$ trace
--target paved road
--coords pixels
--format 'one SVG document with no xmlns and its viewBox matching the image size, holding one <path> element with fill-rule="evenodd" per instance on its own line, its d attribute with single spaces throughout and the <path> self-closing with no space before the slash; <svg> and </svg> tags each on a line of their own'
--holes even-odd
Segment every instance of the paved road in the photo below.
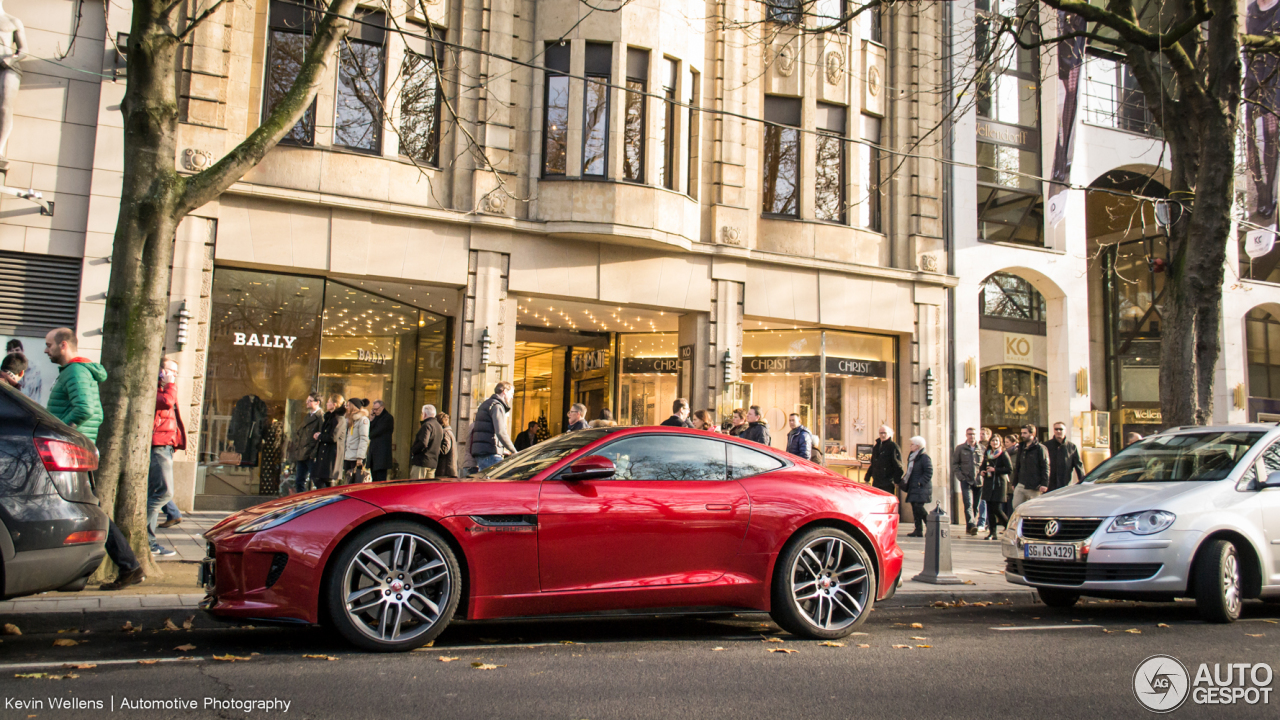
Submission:
<svg viewBox="0 0 1280 720">
<path fill-rule="evenodd" d="M 1063 613 L 1040 606 L 879 610 L 844 647 L 826 647 L 786 635 L 762 616 L 480 623 L 453 627 L 428 651 L 395 656 L 360 654 L 319 630 L 254 628 L 5 636 L 0 647 L 0 698 L 44 700 L 43 709 L 0 708 L 0 718 L 101 718 L 99 710 L 71 712 L 50 708 L 49 698 L 77 698 L 119 708 L 122 698 L 195 701 L 198 709 L 130 711 L 127 716 L 142 718 L 247 717 L 243 712 L 203 707 L 204 698 L 288 700 L 291 718 L 564 718 L 856 718 L 1012 717 L 1019 718 L 1146 717 L 1130 690 L 1136 666 L 1152 654 L 1167 653 L 1180 659 L 1194 676 L 1199 663 L 1267 662 L 1280 671 L 1280 607 L 1249 603 L 1244 621 L 1226 627 L 1200 623 L 1190 603 L 1155 605 L 1096 602 Z M 1267 706 L 1199 707 L 1187 702 L 1174 717 L 1275 718 L 1278 696 Z M 74 662 L 99 663 L 88 670 L 20 665 Z M 60 680 L 14 678 L 29 671 L 79 676 Z M 252 658 L 238 663 L 211 660 L 216 653 Z M 75 647 L 52 647 L 56 637 L 79 640 Z M 473 662 L 499 666 L 491 670 L 474 669 Z M 332 656 L 337 660 L 303 658 L 308 654 Z M 196 647 L 186 654 L 173 648 L 188 644 Z M 185 654 L 202 659 L 169 662 Z M 137 659 L 160 659 L 156 664 L 140 665 Z"/>
</svg>

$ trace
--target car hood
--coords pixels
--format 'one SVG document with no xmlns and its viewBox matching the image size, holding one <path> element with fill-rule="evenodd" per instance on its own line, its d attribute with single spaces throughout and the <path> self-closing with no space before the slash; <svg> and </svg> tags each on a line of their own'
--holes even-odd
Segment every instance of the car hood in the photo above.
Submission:
<svg viewBox="0 0 1280 720">
<path fill-rule="evenodd" d="M 1109 517 L 1152 509 L 1170 509 L 1175 505 L 1183 505 L 1190 496 L 1211 491 L 1217 482 L 1182 481 L 1178 482 L 1109 483 L 1103 484 L 1088 483 L 1073 485 L 1042 496 L 1019 506 L 1018 511 L 1022 516 L 1087 517 Z"/>
</svg>

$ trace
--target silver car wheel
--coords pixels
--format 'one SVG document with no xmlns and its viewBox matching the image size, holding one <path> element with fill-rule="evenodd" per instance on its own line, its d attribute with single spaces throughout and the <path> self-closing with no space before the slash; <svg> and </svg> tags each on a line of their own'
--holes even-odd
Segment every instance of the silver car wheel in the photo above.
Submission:
<svg viewBox="0 0 1280 720">
<path fill-rule="evenodd" d="M 392 533 L 374 539 L 358 551 L 344 570 L 343 589 L 346 595 L 345 612 L 352 625 L 369 638 L 381 642 L 399 642 L 408 641 L 428 631 L 437 623 L 450 595 L 452 578 L 445 557 L 435 545 L 421 536 L 404 533 Z"/>
<path fill-rule="evenodd" d="M 1233 615 L 1238 615 L 1241 609 L 1242 598 L 1241 594 L 1239 564 L 1234 548 L 1223 557 L 1222 570 L 1222 586 L 1224 603 L 1229 613 Z"/>
<path fill-rule="evenodd" d="M 839 630 L 856 622 L 867 607 L 870 592 L 869 575 L 860 555 L 845 541 L 832 537 L 819 537 L 809 542 L 797 555 L 790 572 L 792 600 L 804 618 L 815 627 L 825 630 Z"/>
</svg>

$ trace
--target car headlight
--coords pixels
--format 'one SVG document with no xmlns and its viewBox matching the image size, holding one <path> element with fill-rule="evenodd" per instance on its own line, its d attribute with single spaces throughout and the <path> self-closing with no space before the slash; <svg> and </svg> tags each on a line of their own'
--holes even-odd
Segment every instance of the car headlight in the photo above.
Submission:
<svg viewBox="0 0 1280 720">
<path fill-rule="evenodd" d="M 305 500 L 274 510 L 238 527 L 234 532 L 240 534 L 262 531 L 279 526 L 299 516 L 323 506 L 346 499 L 344 495 L 329 495 Z"/>
<path fill-rule="evenodd" d="M 1108 533 L 1125 532 L 1141 535 L 1153 534 L 1164 530 L 1171 526 L 1176 519 L 1176 515 L 1167 511 L 1155 510 L 1149 510 L 1123 515 L 1115 518 L 1108 529 Z"/>
</svg>

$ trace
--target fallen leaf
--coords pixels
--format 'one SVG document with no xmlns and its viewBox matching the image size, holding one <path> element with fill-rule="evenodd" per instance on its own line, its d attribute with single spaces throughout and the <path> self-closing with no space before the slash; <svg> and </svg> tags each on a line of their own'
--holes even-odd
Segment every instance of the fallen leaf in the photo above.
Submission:
<svg viewBox="0 0 1280 720">
<path fill-rule="evenodd" d="M 171 619 L 166 618 L 164 622 L 164 629 L 166 630 L 175 631 L 179 629 L 178 626 L 173 623 Z"/>
<path fill-rule="evenodd" d="M 1143 631 L 1136 629 L 1133 628 L 1125 630 L 1126 633 L 1131 634 L 1141 634 L 1142 632 Z"/>
<path fill-rule="evenodd" d="M 485 638 L 479 638 L 480 642 L 490 644 L 499 643 L 500 641 L 499 639 Z"/>
<path fill-rule="evenodd" d="M 870 633 L 858 631 L 860 632 L 854 632 L 847 635 L 851 637 L 856 636 L 866 636 Z"/>
<path fill-rule="evenodd" d="M 18 673 L 13 677 L 17 678 L 30 679 L 44 678 L 48 674 L 44 673 Z"/>
<path fill-rule="evenodd" d="M 919 648 L 929 649 L 933 646 L 926 644 L 917 644 L 916 647 Z"/>
<path fill-rule="evenodd" d="M 842 642 L 829 641 L 826 641 L 819 643 L 819 646 L 832 647 L 844 647 L 847 645 Z"/>
<path fill-rule="evenodd" d="M 251 651 L 250 656 L 256 656 L 260 654 L 261 653 L 256 652 L 252 652 Z"/>
<path fill-rule="evenodd" d="M 319 659 L 329 661 L 335 661 L 339 659 L 335 656 L 326 655 L 320 654 L 305 654 L 301 657 L 312 659 Z"/>
<path fill-rule="evenodd" d="M 8 635 L 23 635 L 19 628 L 15 625 L 10 623 L 3 624 L 3 634 Z"/>
<path fill-rule="evenodd" d="M 252 659 L 249 657 L 227 654 L 225 655 L 213 655 L 214 660 L 225 662 L 246 661 Z"/>
<path fill-rule="evenodd" d="M 896 644 L 891 646 L 895 649 L 911 649 L 911 645 L 898 644 Z"/>
<path fill-rule="evenodd" d="M 477 669 L 484 670 L 491 670 L 496 669 L 500 667 L 505 667 L 505 665 L 497 665 L 488 663 L 472 662 L 472 667 Z"/>
<path fill-rule="evenodd" d="M 122 631 L 127 632 L 141 632 L 142 630 L 141 626 L 135 627 L 131 621 L 126 621 L 124 625 L 121 628 Z"/>
<path fill-rule="evenodd" d="M 781 643 L 785 642 L 783 639 L 775 637 L 762 637 L 762 642 L 771 643 Z"/>
<path fill-rule="evenodd" d="M 1164 623 L 1159 623 L 1158 622 L 1157 627 L 1162 628 L 1167 628 L 1170 626 Z"/>
<path fill-rule="evenodd" d="M 53 641 L 53 646 L 58 647 L 72 647 L 78 645 L 78 641 L 72 639 L 66 638 L 60 638 Z"/>
<path fill-rule="evenodd" d="M 1271 624 L 1277 624 L 1278 621 L 1275 620 L 1265 619 L 1262 621 Z"/>
<path fill-rule="evenodd" d="M 437 659 L 441 662 L 451 662 L 455 661 L 459 659 L 459 657 L 452 657 L 442 656 Z"/>
<path fill-rule="evenodd" d="M 929 639 L 925 637 L 913 636 L 908 639 L 910 639 L 920 641 L 924 641 Z"/>
<path fill-rule="evenodd" d="M 72 673 L 63 674 L 33 673 L 19 673 L 14 675 L 16 678 L 37 679 L 43 678 L 52 680 L 69 679 L 75 679 L 79 677 L 79 675 Z"/>
<path fill-rule="evenodd" d="M 197 647 L 192 644 L 185 644 L 173 648 L 178 651 L 185 652 L 193 650 Z"/>
<path fill-rule="evenodd" d="M 1252 637 L 1264 637 L 1265 634 L 1248 634 L 1246 633 L 1247 636 Z"/>
<path fill-rule="evenodd" d="M 65 669 L 91 669 L 97 667 L 97 665 L 92 663 L 69 663 L 62 666 Z"/>
<path fill-rule="evenodd" d="M 1035 620 L 1039 620 L 1042 618 L 1038 617 L 1034 617 L 1031 619 Z"/>
<path fill-rule="evenodd" d="M 79 631 L 75 629 L 58 629 L 56 634 L 74 633 L 78 633 Z"/>
<path fill-rule="evenodd" d="M 857 647 L 862 648 L 869 648 L 872 647 L 868 644 L 858 644 Z"/>
<path fill-rule="evenodd" d="M 159 663 L 158 659 L 145 659 L 143 660 L 138 660 L 137 663 L 141 665 L 153 665 Z"/>
<path fill-rule="evenodd" d="M 1073 619 L 1070 621 L 1075 622 L 1082 622 L 1082 620 L 1078 619 Z"/>
<path fill-rule="evenodd" d="M 558 641 L 563 645 L 570 645 L 577 644 L 573 641 L 566 640 L 562 641 Z"/>
<path fill-rule="evenodd" d="M 722 647 L 716 647 L 711 650 L 713 651 L 723 651 L 726 649 Z"/>
<path fill-rule="evenodd" d="M 1104 629 L 1101 631 L 1107 634 L 1113 634 L 1113 631 L 1106 629 Z"/>
<path fill-rule="evenodd" d="M 963 584 L 970 585 L 976 585 L 976 582 L 975 582 L 971 580 L 962 580 Z"/>
<path fill-rule="evenodd" d="M 195 615 L 192 615 L 185 620 L 182 624 L 182 628 L 189 630 L 192 628 L 195 617 Z"/>
<path fill-rule="evenodd" d="M 915 622 L 917 623 L 911 623 L 909 627 L 913 629 L 923 629 L 923 624 L 921 623 Z"/>
<path fill-rule="evenodd" d="M 768 652 L 775 653 L 779 653 L 790 654 L 798 652 L 797 650 L 786 648 L 771 648 Z"/>
</svg>

